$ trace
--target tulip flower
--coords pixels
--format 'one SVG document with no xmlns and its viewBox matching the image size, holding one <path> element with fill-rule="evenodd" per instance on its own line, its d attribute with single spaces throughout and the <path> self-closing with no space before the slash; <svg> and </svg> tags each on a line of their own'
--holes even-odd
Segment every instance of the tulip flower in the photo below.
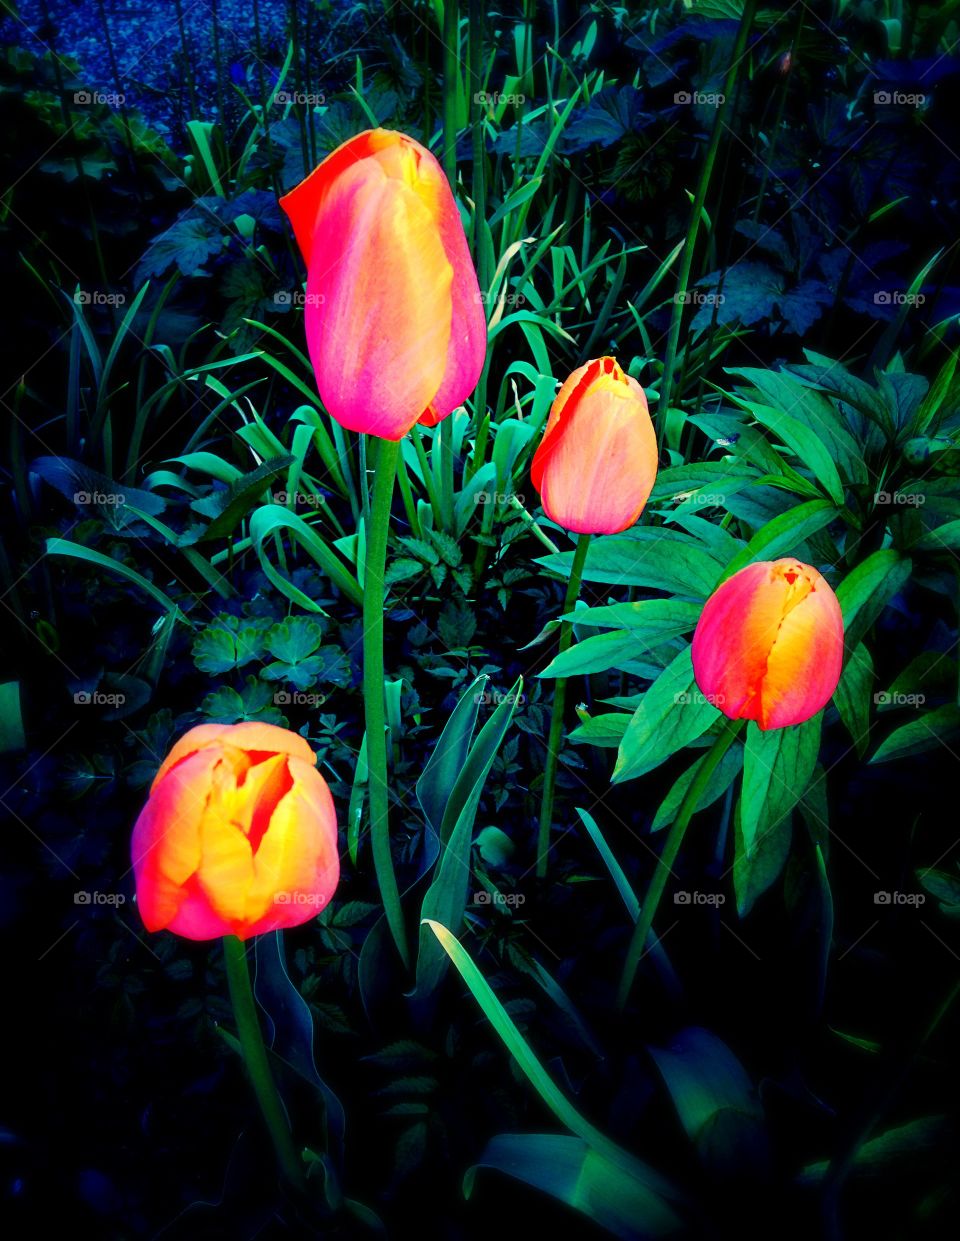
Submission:
<svg viewBox="0 0 960 1241">
<path fill-rule="evenodd" d="M 160 767 L 133 832 L 132 851 L 140 913 L 148 931 L 167 929 L 194 941 L 230 935 L 243 939 L 268 931 L 295 926 L 315 916 L 329 901 L 339 881 L 337 826 L 332 797 L 305 739 L 287 729 L 249 721 L 234 726 L 211 724 L 192 728 L 175 744 Z"/>
<path fill-rule="evenodd" d="M 475 388 L 485 360 L 486 322 L 478 284 L 454 197 L 437 159 L 417 141 L 399 132 L 377 129 L 359 134 L 332 152 L 303 182 L 279 201 L 291 222 L 308 271 L 305 323 L 309 351 L 321 397 L 330 414 L 347 428 L 397 442 L 419 421 L 433 426 L 459 406 Z"/>
<path fill-rule="evenodd" d="M 544 512 L 554 522 L 579 535 L 564 604 L 565 615 L 575 607 L 591 534 L 619 533 L 636 523 L 650 494 L 657 473 L 658 451 L 656 438 L 642 387 L 621 369 L 613 356 L 592 360 L 575 370 L 561 387 L 551 408 L 544 434 L 531 464 L 531 481 L 540 494 Z M 565 702 L 565 679 L 559 678 L 554 691 L 539 824 L 537 876 L 546 876 L 556 773 Z M 560 654 L 569 648 L 573 630 L 569 622 L 562 622 L 559 643 Z"/>
<path fill-rule="evenodd" d="M 819 571 L 791 557 L 750 564 L 722 583 L 706 602 L 693 638 L 692 659 L 698 688 L 729 718 L 753 720 L 764 730 L 802 723 L 823 708 L 836 689 L 842 668 L 844 635 L 841 608 L 833 591 Z"/>
<path fill-rule="evenodd" d="M 623 371 L 612 356 L 591 360 L 573 372 L 560 389 L 551 408 L 544 435 L 531 464 L 531 481 L 541 496 L 544 511 L 549 518 L 570 531 L 588 534 L 609 534 L 624 531 L 638 520 L 656 479 L 658 455 L 656 437 L 642 387 Z"/>
</svg>

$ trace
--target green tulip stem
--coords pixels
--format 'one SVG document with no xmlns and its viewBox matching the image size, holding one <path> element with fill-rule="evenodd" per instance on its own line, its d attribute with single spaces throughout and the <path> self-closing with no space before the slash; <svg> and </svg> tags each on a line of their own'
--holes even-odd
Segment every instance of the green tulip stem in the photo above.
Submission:
<svg viewBox="0 0 960 1241">
<path fill-rule="evenodd" d="M 671 827 L 643 902 L 629 947 L 620 982 L 617 1003 L 620 1010 L 625 1007 L 658 907 L 690 821 L 715 770 L 743 727 L 743 720 L 731 722 L 724 720 L 722 730 L 717 736 L 711 748 L 701 760 L 696 773 L 687 789 Z"/>
<path fill-rule="evenodd" d="M 225 962 L 230 995 L 245 1066 L 274 1147 L 280 1169 L 287 1182 L 296 1189 L 303 1189 L 303 1167 L 294 1144 L 286 1114 L 271 1071 L 255 1004 L 244 943 L 236 936 L 228 935 L 223 940 Z"/>
<path fill-rule="evenodd" d="M 363 588 L 363 688 L 366 735 L 372 852 L 377 880 L 389 927 L 405 967 L 409 968 L 410 961 L 400 897 L 393 862 L 389 829 L 384 674 L 384 582 L 389 525 L 394 487 L 401 442 L 379 439 L 372 502 L 367 530 Z"/>
<path fill-rule="evenodd" d="M 549 733 L 539 827 L 536 872 L 537 878 L 545 878 L 547 871 L 547 858 L 550 846 L 549 840 L 552 823 L 556 774 L 561 741 L 566 693 L 566 678 L 557 678 L 555 685 Z M 591 534 L 579 534 L 563 607 L 563 615 L 572 611 L 579 596 L 582 576 Z M 563 621 L 561 625 L 558 653 L 562 654 L 570 647 L 573 634 L 573 622 Z"/>
</svg>

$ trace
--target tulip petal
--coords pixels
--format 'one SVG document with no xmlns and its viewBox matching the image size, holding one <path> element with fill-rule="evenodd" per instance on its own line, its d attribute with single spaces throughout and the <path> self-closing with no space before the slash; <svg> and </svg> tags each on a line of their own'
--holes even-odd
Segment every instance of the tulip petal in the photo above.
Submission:
<svg viewBox="0 0 960 1241">
<path fill-rule="evenodd" d="M 758 562 L 748 566 L 720 585 L 707 602 L 694 635 L 692 657 L 696 681 L 701 691 L 730 718 L 757 719 L 761 709 L 759 690 L 766 668 L 768 657 L 783 617 L 784 585 L 771 575 L 769 562 Z"/>
<path fill-rule="evenodd" d="M 836 688 L 841 674 L 843 657 L 842 614 L 838 600 L 818 573 L 822 588 L 815 588 L 785 616 L 770 653 L 761 693 L 762 707 L 758 723 L 762 729 L 778 728 L 810 718 L 826 705 Z"/>
<path fill-rule="evenodd" d="M 816 570 L 788 557 L 774 562 L 757 562 L 745 567 L 719 586 L 705 605 L 695 633 L 691 652 L 696 680 L 701 691 L 730 718 L 755 720 L 761 729 L 781 727 L 808 719 L 826 704 L 836 687 L 843 658 L 843 630 L 840 606 L 828 583 Z"/>
<path fill-rule="evenodd" d="M 320 913 L 332 897 L 338 882 L 340 869 L 335 808 L 327 785 L 316 769 L 292 758 L 288 765 L 293 784 L 276 807 L 255 859 L 255 874 L 248 900 L 249 934 L 298 925 Z"/>
<path fill-rule="evenodd" d="M 374 159 L 347 170 L 327 194 L 318 222 L 318 237 L 336 239 L 335 247 L 322 246 L 309 269 L 305 318 L 308 346 L 321 397 L 332 415 L 345 427 L 395 440 L 406 434 L 435 398 L 443 380 L 451 334 L 451 290 L 454 271 L 444 252 L 434 219 L 417 192 L 401 180 L 387 177 Z"/>
<path fill-rule="evenodd" d="M 436 224 L 439 228 L 441 244 L 453 272 L 451 291 L 451 329 L 443 379 L 427 413 L 419 421 L 432 425 L 461 405 L 475 389 L 483 369 L 487 344 L 486 318 L 476 274 L 456 203 L 437 161 L 427 152 L 436 169 L 441 188 L 437 200 Z"/>
<path fill-rule="evenodd" d="M 338 147 L 289 193 L 279 199 L 279 204 L 290 220 L 304 261 L 309 269 L 316 232 L 317 219 L 325 194 L 336 178 L 359 161 L 368 158 L 380 146 L 382 139 L 389 131 L 375 130 L 360 133 Z"/>
<path fill-rule="evenodd" d="M 236 725 L 214 724 L 199 725 L 189 730 L 175 743 L 161 765 L 152 783 L 151 792 L 156 788 L 172 767 L 191 754 L 210 747 L 225 744 L 240 750 L 266 754 L 284 753 L 295 755 L 313 764 L 315 757 L 308 744 L 301 736 L 279 726 L 253 721 L 247 721 Z"/>
<path fill-rule="evenodd" d="M 643 510 L 655 480 L 657 468 L 656 437 L 642 389 L 631 377 L 626 376 L 611 357 L 590 363 L 570 377 L 555 400 L 545 435 L 532 464 L 531 479 L 539 490 L 546 515 L 567 529 L 579 533 L 617 533 L 634 524 Z"/>
<path fill-rule="evenodd" d="M 169 925 L 185 899 L 183 886 L 196 873 L 201 861 L 200 827 L 210 790 L 213 769 L 220 758 L 215 750 L 189 755 L 152 792 L 135 825 L 131 845 L 131 853 L 136 879 L 138 907 L 147 930 L 159 930 Z"/>
</svg>

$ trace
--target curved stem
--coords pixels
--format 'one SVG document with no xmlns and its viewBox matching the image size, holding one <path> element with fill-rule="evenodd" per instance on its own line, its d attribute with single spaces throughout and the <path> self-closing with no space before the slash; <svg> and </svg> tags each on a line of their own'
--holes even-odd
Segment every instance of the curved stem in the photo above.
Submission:
<svg viewBox="0 0 960 1241">
<path fill-rule="evenodd" d="M 286 1180 L 295 1188 L 303 1188 L 302 1164 L 295 1147 L 285 1112 L 271 1072 L 255 1005 L 244 944 L 236 936 L 225 936 L 223 942 L 228 985 L 245 1065 L 275 1150 L 279 1166 Z"/>
<path fill-rule="evenodd" d="M 621 978 L 617 1001 L 618 1008 L 622 1010 L 626 1004 L 639 963 L 673 864 L 678 854 L 691 818 L 710 779 L 721 760 L 742 729 L 743 721 L 725 722 L 722 730 L 701 762 L 683 798 L 666 840 L 641 908 L 628 951 Z"/>
<path fill-rule="evenodd" d="M 400 447 L 400 442 L 381 439 L 378 443 L 372 503 L 367 531 L 363 599 L 363 688 L 367 752 L 372 852 L 377 880 L 388 924 L 404 965 L 409 968 L 409 955 L 398 887 L 393 865 L 389 828 L 385 719 L 383 635 L 385 565 L 391 506 Z"/>
<path fill-rule="evenodd" d="M 566 678 L 558 678 L 555 685 L 550 725 L 538 837 L 536 874 L 539 879 L 546 876 L 558 757 L 561 740 L 566 692 Z M 591 534 L 579 534 L 562 612 L 567 615 L 573 608 L 579 595 L 582 575 Z M 573 622 L 563 621 L 561 627 L 558 650 L 560 654 L 568 649 L 572 640 Z"/>
</svg>

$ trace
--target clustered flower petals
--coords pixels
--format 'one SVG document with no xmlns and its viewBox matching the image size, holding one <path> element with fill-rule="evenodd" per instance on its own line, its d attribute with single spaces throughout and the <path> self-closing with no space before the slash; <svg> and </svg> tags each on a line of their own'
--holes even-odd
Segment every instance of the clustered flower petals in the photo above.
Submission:
<svg viewBox="0 0 960 1241">
<path fill-rule="evenodd" d="M 272 725 L 251 722 L 234 725 L 205 724 L 189 731 L 175 744 L 159 769 L 133 832 L 132 851 L 140 913 L 147 930 L 167 929 L 192 940 L 204 940 L 231 934 L 243 939 L 263 932 L 294 926 L 314 917 L 331 899 L 339 878 L 337 823 L 332 797 L 305 739 L 292 732 Z"/>
</svg>

